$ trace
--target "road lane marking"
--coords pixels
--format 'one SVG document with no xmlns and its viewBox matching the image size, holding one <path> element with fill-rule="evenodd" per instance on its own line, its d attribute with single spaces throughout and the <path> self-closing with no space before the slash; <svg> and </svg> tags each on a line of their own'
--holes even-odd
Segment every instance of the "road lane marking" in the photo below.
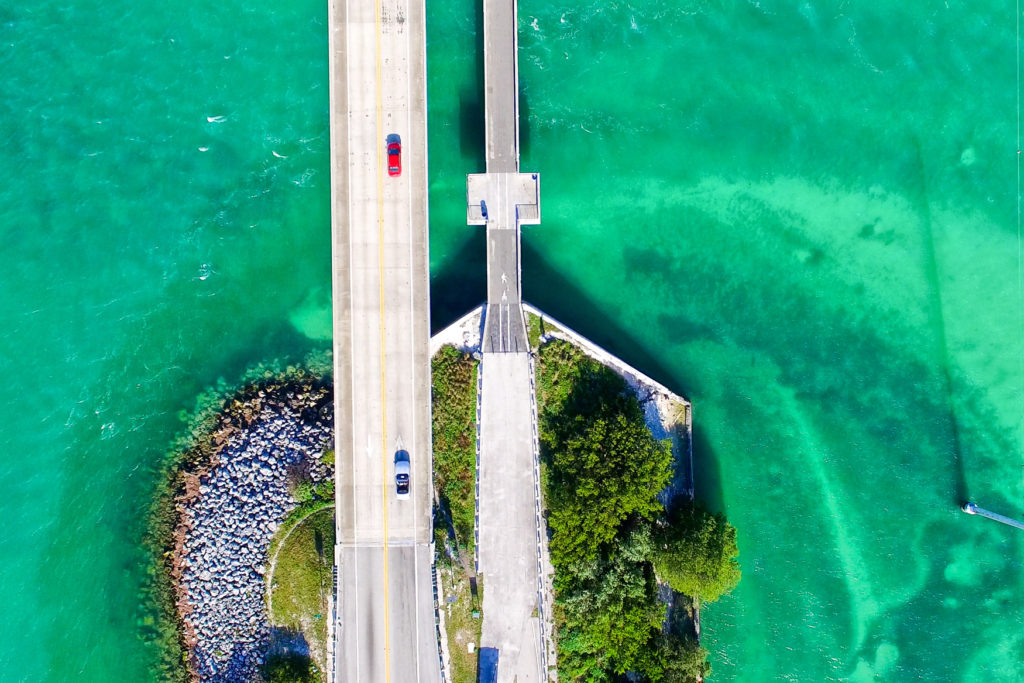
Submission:
<svg viewBox="0 0 1024 683">
<path fill-rule="evenodd" d="M 382 436 L 381 466 L 382 480 L 383 547 L 384 657 L 385 683 L 390 683 L 390 655 L 388 534 L 387 451 L 386 334 L 385 312 L 384 261 L 383 186 L 384 161 L 383 156 L 382 103 L 381 32 L 381 0 L 375 0 L 375 65 L 376 87 L 376 120 L 378 232 L 378 262 L 380 334 L 379 338 Z"/>
<path fill-rule="evenodd" d="M 420 635 L 417 631 L 420 625 L 419 572 L 419 553 L 415 546 L 417 530 L 417 508 L 419 501 L 417 494 L 418 486 L 414 486 L 412 492 L 413 514 L 412 532 L 414 551 L 414 590 L 415 618 L 414 635 L 416 655 L 415 660 L 416 680 L 421 681 L 420 660 Z M 408 198 L 407 209 L 407 225 L 409 232 L 409 273 L 416 274 L 416 263 L 414 254 L 415 236 L 413 213 L 412 173 L 414 166 L 410 164 L 405 180 Z M 412 140 L 412 116 L 413 102 L 411 91 L 413 78 L 411 72 L 411 24 L 410 20 L 409 29 L 405 31 L 406 39 L 406 53 L 405 72 L 407 77 L 406 124 L 410 143 Z M 415 332 L 410 336 L 411 346 L 409 376 L 415 382 L 417 357 L 416 351 L 417 341 Z M 415 383 L 412 388 L 414 404 L 412 415 L 412 432 L 414 445 L 418 434 L 416 418 L 418 411 L 415 405 Z M 414 284 L 410 279 L 409 288 L 410 313 L 416 311 Z M 405 0 L 404 15 L 409 18 L 411 14 L 408 0 Z M 410 144 L 408 159 L 414 159 L 414 145 Z M 421 463 L 425 453 L 415 453 Z M 423 471 L 422 465 L 418 470 Z"/>
<path fill-rule="evenodd" d="M 351 155 L 352 147 L 351 100 L 351 61 L 345 56 L 345 102 L 346 106 L 345 123 L 346 139 L 344 164 L 349 167 L 345 174 L 347 185 L 347 215 L 346 238 L 348 242 L 348 259 L 350 342 L 356 333 L 356 317 L 351 298 L 355 292 L 353 260 L 354 249 L 352 236 L 354 195 L 352 190 L 353 178 Z M 355 491 L 356 463 L 356 434 L 354 428 L 350 434 L 351 484 L 349 491 L 352 507 L 352 544 L 357 547 L 359 523 Z M 351 558 L 355 589 L 355 616 L 360 615 L 360 601 L 358 553 L 353 553 Z M 349 50 L 352 44 L 351 21 L 351 9 L 349 1 L 345 0 L 344 42 L 345 50 Z M 351 364 L 349 376 L 350 384 L 350 400 L 354 400 L 356 393 L 356 376 L 353 353 L 356 347 L 352 342 L 348 359 Z M 356 681 L 361 679 L 360 660 L 360 629 L 354 628 Z M 338 646 L 335 642 L 334 683 L 338 683 L 339 676 L 338 657 Z M 336 123 L 338 113 L 331 111 L 332 131 Z M 333 44 L 336 27 L 333 20 L 331 26 L 331 39 Z M 344 609 L 338 609 L 338 621 L 344 620 Z M 332 69 L 335 64 L 335 49 L 331 48 Z M 355 406 L 350 404 L 350 417 L 355 415 Z M 339 627 L 335 632 L 340 640 L 343 628 Z M 352 624 L 343 624 L 344 629 L 352 629 Z M 341 575 L 341 562 L 337 561 L 339 573 Z M 343 491 L 338 487 L 339 502 Z M 333 1 L 330 5 L 332 12 L 336 6 Z M 336 430 L 339 415 L 335 415 Z M 334 476 L 338 480 L 338 468 Z M 332 181 L 332 195 L 335 186 Z M 332 213 L 337 208 L 332 206 Z"/>
<path fill-rule="evenodd" d="M 343 543 L 340 547 L 347 549 L 353 549 L 357 550 L 361 549 L 380 548 L 384 545 L 382 542 L 374 542 L 362 542 L 357 545 L 352 543 Z M 417 547 L 415 541 L 407 540 L 393 540 L 388 543 L 388 548 Z"/>
</svg>

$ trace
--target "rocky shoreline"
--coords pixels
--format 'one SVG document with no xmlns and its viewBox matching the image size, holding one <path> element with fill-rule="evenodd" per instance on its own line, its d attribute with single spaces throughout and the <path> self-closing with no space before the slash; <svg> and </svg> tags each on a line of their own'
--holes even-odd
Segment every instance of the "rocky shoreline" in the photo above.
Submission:
<svg viewBox="0 0 1024 683">
<path fill-rule="evenodd" d="M 258 672 L 267 654 L 283 639 L 293 648 L 304 641 L 292 634 L 274 632 L 266 610 L 264 568 L 271 539 L 279 524 L 299 505 L 291 495 L 300 481 L 315 485 L 332 475 L 322 458 L 333 437 L 333 398 L 329 384 L 315 379 L 303 378 L 247 387 L 226 402 L 210 433 L 200 438 L 177 475 L 174 502 L 176 517 L 171 553 L 164 560 L 174 590 L 177 612 L 191 680 L 230 683 L 258 680 Z"/>
</svg>

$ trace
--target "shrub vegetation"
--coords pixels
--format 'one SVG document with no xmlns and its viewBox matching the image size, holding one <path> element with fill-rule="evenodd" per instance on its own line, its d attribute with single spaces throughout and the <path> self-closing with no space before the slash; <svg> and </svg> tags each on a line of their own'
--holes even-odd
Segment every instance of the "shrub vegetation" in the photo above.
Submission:
<svg viewBox="0 0 1024 683">
<path fill-rule="evenodd" d="M 446 345 L 434 356 L 432 364 L 432 396 L 434 471 L 434 485 L 444 513 L 435 518 L 435 536 L 439 574 L 447 599 L 443 606 L 450 658 L 451 678 L 454 683 L 471 683 L 477 681 L 477 654 L 468 652 L 467 646 L 470 642 L 479 644 L 482 624 L 479 614 L 482 586 L 478 583 L 476 592 L 471 589 L 472 554 L 474 550 L 476 397 L 478 362 L 473 356 Z M 451 543 L 446 515 L 450 518 L 455 537 Z"/>
<path fill-rule="evenodd" d="M 451 346 L 443 346 L 432 360 L 432 431 L 433 437 L 434 485 L 442 506 L 450 515 L 459 546 L 472 552 L 474 544 L 475 486 L 475 457 L 477 362 L 469 353 L 462 352 Z"/>
<path fill-rule="evenodd" d="M 657 496 L 670 481 L 672 461 L 670 443 L 655 440 L 647 428 L 638 401 L 620 377 L 566 342 L 557 339 L 539 347 L 538 404 L 544 491 L 556 601 L 554 613 L 557 636 L 559 678 L 564 681 L 598 683 L 617 680 L 629 671 L 643 681 L 691 681 L 709 673 L 705 652 L 691 636 L 662 632 L 666 609 L 658 599 L 656 566 L 665 570 L 670 585 L 690 586 L 691 562 L 701 567 L 716 560 L 703 555 L 719 547 L 712 541 L 680 554 L 681 543 L 690 543 L 693 534 L 672 524 Z M 732 529 L 716 517 L 716 524 L 708 528 L 712 536 Z M 732 575 L 715 584 L 717 589 L 725 589 Z M 719 544 L 728 555 L 728 538 Z"/>
</svg>

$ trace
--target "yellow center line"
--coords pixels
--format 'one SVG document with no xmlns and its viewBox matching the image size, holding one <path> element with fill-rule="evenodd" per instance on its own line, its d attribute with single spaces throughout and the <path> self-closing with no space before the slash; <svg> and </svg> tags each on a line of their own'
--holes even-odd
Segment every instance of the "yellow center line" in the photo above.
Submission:
<svg viewBox="0 0 1024 683">
<path fill-rule="evenodd" d="M 386 367 L 385 293 L 383 195 L 384 150 L 383 145 L 382 114 L 381 25 L 381 0 L 375 0 L 375 42 L 377 151 L 378 245 L 378 256 L 380 337 L 379 342 L 382 436 L 381 466 L 382 480 L 383 542 L 384 626 L 384 659 L 385 681 L 390 682 L 389 574 L 388 549 L 388 473 Z"/>
</svg>

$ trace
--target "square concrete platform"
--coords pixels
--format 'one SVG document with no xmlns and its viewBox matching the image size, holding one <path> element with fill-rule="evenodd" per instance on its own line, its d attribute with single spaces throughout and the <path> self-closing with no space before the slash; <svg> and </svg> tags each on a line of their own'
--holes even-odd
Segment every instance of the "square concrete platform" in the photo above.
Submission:
<svg viewBox="0 0 1024 683">
<path fill-rule="evenodd" d="M 540 223 L 540 188 L 539 173 L 485 173 L 483 174 L 468 174 L 467 179 L 467 223 L 471 225 L 484 225 L 490 223 L 492 227 L 514 229 L 516 221 L 521 225 L 534 225 Z"/>
</svg>

